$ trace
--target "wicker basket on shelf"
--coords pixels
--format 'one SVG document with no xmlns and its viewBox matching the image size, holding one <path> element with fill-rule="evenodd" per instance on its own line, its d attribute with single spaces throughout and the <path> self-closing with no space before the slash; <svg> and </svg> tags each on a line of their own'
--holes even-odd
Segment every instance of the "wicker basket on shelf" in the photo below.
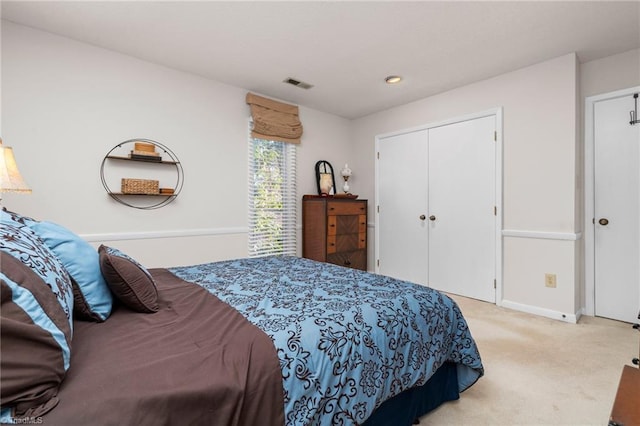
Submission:
<svg viewBox="0 0 640 426">
<path fill-rule="evenodd" d="M 121 190 L 123 194 L 159 194 L 159 180 L 138 179 L 126 178 L 121 178 Z"/>
</svg>

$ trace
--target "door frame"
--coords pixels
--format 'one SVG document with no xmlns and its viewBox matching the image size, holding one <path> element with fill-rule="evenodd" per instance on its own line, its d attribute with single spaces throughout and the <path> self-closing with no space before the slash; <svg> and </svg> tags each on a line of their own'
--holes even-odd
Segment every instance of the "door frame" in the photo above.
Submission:
<svg viewBox="0 0 640 426">
<path fill-rule="evenodd" d="M 584 157 L 584 272 L 584 286 L 585 298 L 584 315 L 595 316 L 595 226 L 593 222 L 595 215 L 595 131 L 595 119 L 594 115 L 596 103 L 628 96 L 640 92 L 640 85 L 629 88 L 587 97 L 585 98 Z"/>
<path fill-rule="evenodd" d="M 498 107 L 487 110 L 468 114 L 444 120 L 392 132 L 376 135 L 374 149 L 375 175 L 375 198 L 376 202 L 374 208 L 375 217 L 374 234 L 374 263 L 375 273 L 379 273 L 379 266 L 377 261 L 379 257 L 379 232 L 380 228 L 378 211 L 379 189 L 379 163 L 376 158 L 378 152 L 381 139 L 422 130 L 428 130 L 434 128 L 495 115 L 496 125 L 495 176 L 495 201 L 496 205 L 495 238 L 495 266 L 496 292 L 495 297 L 496 305 L 501 306 L 502 302 L 503 286 L 503 246 L 502 233 L 503 211 L 503 107 Z"/>
</svg>

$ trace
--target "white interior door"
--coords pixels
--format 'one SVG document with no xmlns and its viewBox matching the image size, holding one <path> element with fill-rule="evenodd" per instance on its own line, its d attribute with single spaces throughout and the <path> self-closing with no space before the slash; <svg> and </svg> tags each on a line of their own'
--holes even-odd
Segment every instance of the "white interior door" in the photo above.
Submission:
<svg viewBox="0 0 640 426">
<path fill-rule="evenodd" d="M 428 179 L 429 183 L 428 200 L 429 211 L 428 216 L 429 237 L 428 248 L 428 286 L 444 291 L 495 303 L 496 255 L 496 196 L 495 192 L 496 146 L 495 138 L 496 116 L 489 116 L 429 129 L 428 134 Z"/>
<path fill-rule="evenodd" d="M 378 142 L 377 180 L 379 212 L 377 218 L 376 237 L 377 258 L 380 262 L 376 269 L 378 273 L 424 285 L 427 283 L 427 257 L 428 227 L 426 221 L 419 218 L 427 213 L 427 130 L 420 130 L 414 132 L 382 138 Z"/>
<path fill-rule="evenodd" d="M 594 247 L 595 315 L 630 322 L 637 322 L 640 305 L 640 129 L 640 123 L 632 127 L 629 123 L 629 111 L 635 109 L 632 95 L 598 102 L 594 106 Z"/>
</svg>

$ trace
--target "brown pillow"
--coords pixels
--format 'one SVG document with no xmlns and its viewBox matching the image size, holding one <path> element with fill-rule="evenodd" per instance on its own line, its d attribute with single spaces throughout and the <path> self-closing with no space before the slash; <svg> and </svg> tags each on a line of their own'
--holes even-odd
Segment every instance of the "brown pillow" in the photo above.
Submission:
<svg viewBox="0 0 640 426">
<path fill-rule="evenodd" d="M 134 311 L 144 313 L 150 313 L 157 312 L 159 308 L 157 288 L 153 278 L 147 270 L 139 263 L 129 256 L 117 249 L 103 245 L 98 248 L 100 267 L 103 276 L 109 288 L 116 298 L 126 306 Z"/>
<path fill-rule="evenodd" d="M 70 365 L 72 333 L 73 294 L 71 281 L 64 266 L 45 244 L 26 224 L 29 219 L 21 217 L 17 214 L 2 209 L 0 216 L 0 337 L 2 348 L 0 359 L 0 405 L 3 417 L 11 415 L 17 423 L 30 418 L 37 418 L 56 406 L 58 389 Z"/>
</svg>

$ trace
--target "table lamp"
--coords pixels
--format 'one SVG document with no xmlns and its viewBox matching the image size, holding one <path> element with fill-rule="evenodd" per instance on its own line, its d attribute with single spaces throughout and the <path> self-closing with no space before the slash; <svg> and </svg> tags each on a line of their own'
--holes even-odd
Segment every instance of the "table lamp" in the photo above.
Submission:
<svg viewBox="0 0 640 426">
<path fill-rule="evenodd" d="M 31 193 L 31 190 L 24 180 L 19 171 L 16 163 L 12 148 L 4 146 L 0 137 L 0 193 L 6 192 Z"/>
</svg>

